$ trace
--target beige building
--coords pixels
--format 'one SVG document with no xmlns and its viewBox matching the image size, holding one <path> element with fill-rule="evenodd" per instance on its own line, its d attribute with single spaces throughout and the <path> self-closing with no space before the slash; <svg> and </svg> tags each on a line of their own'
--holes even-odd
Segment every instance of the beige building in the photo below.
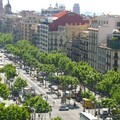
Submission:
<svg viewBox="0 0 120 120">
<path fill-rule="evenodd" d="M 89 25 L 88 23 L 87 23 L 83 25 L 79 25 L 75 24 L 77 25 L 71 25 L 73 24 L 70 25 L 66 24 L 65 29 L 66 29 L 66 33 L 68 41 L 72 41 L 73 36 L 77 36 L 81 31 L 87 30 L 87 29 Z"/>
<path fill-rule="evenodd" d="M 22 38 L 20 39 L 30 40 L 32 36 L 31 32 L 31 28 L 37 24 L 38 24 L 38 23 L 40 19 L 40 17 L 36 12 L 32 11 L 25 11 L 22 13 L 20 14 L 23 15 L 21 22 L 21 32 L 22 30 L 21 36 Z"/>
<path fill-rule="evenodd" d="M 96 17 L 89 28 L 88 27 L 89 33 L 89 38 L 88 53 L 88 61 L 91 66 L 98 70 L 99 64 L 97 63 L 99 59 L 98 55 L 99 53 L 98 46 L 102 43 L 106 42 L 107 36 L 108 34 L 112 34 L 113 29 L 118 28 L 120 28 L 118 25 L 117 27 L 117 24 L 120 20 L 120 16 L 106 15 L 101 15 L 103 16 Z M 103 60 L 103 64 L 105 61 L 106 60 Z"/>
<path fill-rule="evenodd" d="M 71 58 L 73 61 L 77 61 L 78 62 L 82 60 L 83 61 L 88 62 L 88 44 L 89 38 L 88 40 L 89 33 L 90 32 L 85 30 L 83 31 L 79 31 L 79 34 L 77 35 L 73 35 L 72 41 L 69 41 L 67 45 L 67 56 Z"/>
</svg>

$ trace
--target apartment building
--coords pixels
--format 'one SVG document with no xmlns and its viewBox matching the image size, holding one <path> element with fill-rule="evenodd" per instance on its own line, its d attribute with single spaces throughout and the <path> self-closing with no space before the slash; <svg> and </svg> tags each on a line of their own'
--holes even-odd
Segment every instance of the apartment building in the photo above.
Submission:
<svg viewBox="0 0 120 120">
<path fill-rule="evenodd" d="M 69 41 L 69 36 L 67 35 L 70 35 L 71 31 L 70 29 L 68 31 L 67 27 L 69 26 L 73 26 L 69 28 L 72 28 L 71 29 L 76 26 L 77 28 L 77 26 L 81 26 L 87 24 L 89 24 L 87 22 L 83 20 L 83 18 L 79 15 L 75 13 L 68 11 L 63 11 L 59 13 L 42 21 L 40 25 L 39 24 L 40 28 L 40 39 L 39 37 L 40 42 L 38 43 L 40 43 L 39 48 L 40 50 L 45 52 L 49 52 L 53 50 L 58 50 L 60 49 L 65 50 L 66 48 L 67 41 Z M 73 28 L 73 33 L 75 32 Z"/>
<path fill-rule="evenodd" d="M 114 29 L 112 34 L 108 34 L 107 37 L 106 42 L 100 44 L 100 46 L 98 48 L 98 62 L 97 60 L 98 65 L 97 70 L 103 73 L 104 73 L 108 70 L 112 69 L 116 71 L 120 71 L 120 31 L 118 29 Z M 119 25 L 120 21 L 119 23 L 118 21 L 116 25 Z"/>
<path fill-rule="evenodd" d="M 32 27 L 37 25 L 39 23 L 40 17 L 36 12 L 32 11 L 24 11 L 20 14 L 24 16 L 22 17 L 21 22 L 21 29 L 20 27 L 21 31 L 21 39 L 30 40 L 31 40 L 32 37 L 31 30 Z"/>
<path fill-rule="evenodd" d="M 102 43 L 106 42 L 106 39 L 108 34 L 112 34 L 113 29 L 118 28 L 120 27 L 116 26 L 118 21 L 120 21 L 120 16 L 106 15 L 101 15 L 103 16 L 96 17 L 92 22 L 92 23 L 88 29 L 89 31 L 89 37 L 88 52 L 88 61 L 91 66 L 98 70 L 99 70 L 98 67 L 99 66 L 97 62 L 98 62 L 99 58 L 98 54 L 100 53 L 98 52 L 102 50 L 98 50 L 98 46 Z M 105 56 L 100 56 L 103 57 Z M 103 62 L 104 64 L 104 59 Z"/>
<path fill-rule="evenodd" d="M 89 31 L 85 30 L 81 31 L 80 30 L 78 35 L 73 35 L 73 37 L 72 41 L 69 41 L 67 47 L 67 56 L 71 58 L 73 61 L 77 61 L 77 62 L 81 61 L 88 62 L 88 46 L 89 38 L 88 40 L 89 35 Z"/>
</svg>

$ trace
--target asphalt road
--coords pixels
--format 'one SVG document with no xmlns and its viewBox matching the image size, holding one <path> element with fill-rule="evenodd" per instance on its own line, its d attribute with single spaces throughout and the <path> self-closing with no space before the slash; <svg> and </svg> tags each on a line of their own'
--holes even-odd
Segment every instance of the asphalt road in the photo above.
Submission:
<svg viewBox="0 0 120 120">
<path fill-rule="evenodd" d="M 19 74 L 22 78 L 26 80 L 29 85 L 35 88 L 37 94 L 43 94 L 45 97 L 47 94 L 48 98 L 48 101 L 51 106 L 52 106 L 52 110 L 51 115 L 52 117 L 56 116 L 60 116 L 63 120 L 79 120 L 79 113 L 83 110 L 80 108 L 72 109 L 68 111 L 59 111 L 59 107 L 60 103 L 61 100 L 57 98 L 58 97 L 54 94 L 52 94 L 50 95 L 45 93 L 49 90 L 47 89 L 43 86 L 39 87 L 37 82 L 30 79 L 32 78 L 22 70 L 20 68 L 19 70 Z M 47 114 L 46 117 L 47 120 L 49 119 L 49 114 Z M 55 104 L 53 104 L 53 101 L 55 101 Z M 73 102 L 72 100 L 71 102 Z"/>
</svg>

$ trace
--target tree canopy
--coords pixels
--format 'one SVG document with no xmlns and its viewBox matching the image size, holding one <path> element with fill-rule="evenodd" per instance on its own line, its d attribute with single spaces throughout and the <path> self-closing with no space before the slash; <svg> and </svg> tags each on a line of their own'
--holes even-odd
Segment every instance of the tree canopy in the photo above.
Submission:
<svg viewBox="0 0 120 120">
<path fill-rule="evenodd" d="M 0 97 L 2 97 L 4 99 L 8 98 L 8 97 L 10 93 L 9 94 L 9 90 L 7 86 L 7 85 L 0 83 Z"/>
<path fill-rule="evenodd" d="M 29 120 L 27 119 L 31 116 L 30 115 L 26 108 L 24 107 L 20 107 L 16 105 L 11 105 L 7 107 L 4 106 L 4 104 L 0 104 L 0 120 Z"/>
</svg>

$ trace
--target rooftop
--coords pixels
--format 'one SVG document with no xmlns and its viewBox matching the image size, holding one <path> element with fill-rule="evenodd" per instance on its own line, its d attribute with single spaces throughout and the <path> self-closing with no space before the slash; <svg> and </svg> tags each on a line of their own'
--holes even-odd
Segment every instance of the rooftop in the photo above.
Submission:
<svg viewBox="0 0 120 120">
<path fill-rule="evenodd" d="M 63 11 L 58 13 L 52 16 L 55 17 L 59 18 L 67 14 L 68 13 L 70 12 L 68 11 Z"/>
</svg>

